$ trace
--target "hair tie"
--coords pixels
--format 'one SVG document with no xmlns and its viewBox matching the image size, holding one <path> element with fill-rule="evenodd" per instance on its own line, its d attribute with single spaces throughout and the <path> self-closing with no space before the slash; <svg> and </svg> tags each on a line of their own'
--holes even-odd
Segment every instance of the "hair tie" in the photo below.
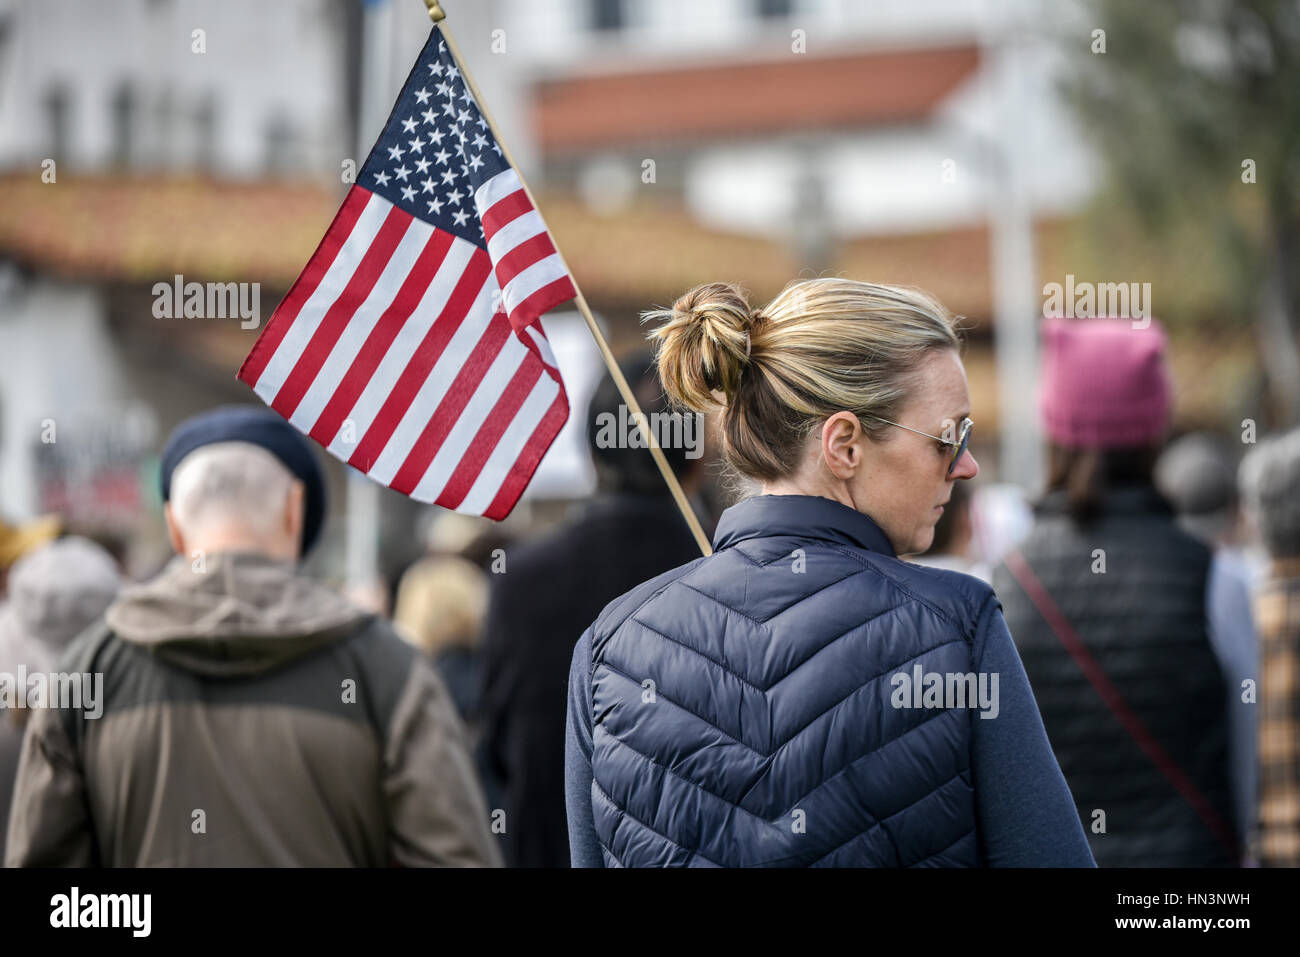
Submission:
<svg viewBox="0 0 1300 957">
<path fill-rule="evenodd" d="M 746 342 L 746 356 L 747 360 L 750 356 L 751 350 L 751 342 L 750 333 L 747 331 L 744 333 Z"/>
</svg>

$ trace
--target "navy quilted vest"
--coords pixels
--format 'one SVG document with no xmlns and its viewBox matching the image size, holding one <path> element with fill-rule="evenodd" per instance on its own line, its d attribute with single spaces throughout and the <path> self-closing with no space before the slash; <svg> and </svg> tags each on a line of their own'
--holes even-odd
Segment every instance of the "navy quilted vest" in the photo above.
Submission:
<svg viewBox="0 0 1300 957">
<path fill-rule="evenodd" d="M 891 702 L 891 677 L 920 663 L 928 673 L 973 672 L 971 645 L 979 612 L 993 594 L 989 586 L 970 576 L 913 565 L 896 558 L 886 536 L 870 518 L 827 498 L 760 495 L 726 510 L 715 533 L 715 553 L 645 583 L 609 605 L 592 628 L 593 806 L 595 826 L 608 866 L 972 866 L 980 864 L 970 757 L 972 708 L 897 708 Z"/>
</svg>

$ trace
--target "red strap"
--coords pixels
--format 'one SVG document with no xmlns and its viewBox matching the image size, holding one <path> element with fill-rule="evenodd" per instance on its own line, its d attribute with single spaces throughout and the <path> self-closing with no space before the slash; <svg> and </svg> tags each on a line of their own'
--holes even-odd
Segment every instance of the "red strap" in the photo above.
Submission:
<svg viewBox="0 0 1300 957">
<path fill-rule="evenodd" d="M 1234 862 L 1238 859 L 1238 848 L 1235 834 L 1191 780 L 1156 740 L 1104 672 L 1019 552 L 1014 550 L 1003 557 L 1006 566 L 1108 708 L 1147 756 L 1197 813 L 1227 851 Z"/>
</svg>

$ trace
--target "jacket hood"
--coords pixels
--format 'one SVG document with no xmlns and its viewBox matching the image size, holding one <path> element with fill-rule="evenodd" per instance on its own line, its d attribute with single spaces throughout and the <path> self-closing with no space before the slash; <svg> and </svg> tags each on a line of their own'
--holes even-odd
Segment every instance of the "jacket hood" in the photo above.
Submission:
<svg viewBox="0 0 1300 957">
<path fill-rule="evenodd" d="M 723 512 L 714 535 L 714 550 L 721 550 L 751 538 L 788 536 L 818 539 L 866 549 L 893 558 L 897 556 L 889 540 L 879 525 L 868 516 L 829 498 L 803 495 L 760 495 L 744 499 Z"/>
<path fill-rule="evenodd" d="M 126 588 L 106 612 L 106 623 L 122 640 L 145 648 L 171 664 L 206 675 L 229 676 L 256 674 L 286 663 L 348 636 L 372 616 L 333 592 L 296 573 L 293 563 L 249 552 L 211 554 L 197 570 L 186 557 L 176 556 L 155 579 L 145 584 Z"/>
</svg>

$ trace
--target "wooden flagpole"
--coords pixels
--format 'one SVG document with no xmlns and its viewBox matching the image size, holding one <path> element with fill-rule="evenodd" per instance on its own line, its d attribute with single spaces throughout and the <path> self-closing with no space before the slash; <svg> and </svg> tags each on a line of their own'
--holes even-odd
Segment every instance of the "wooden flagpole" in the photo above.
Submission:
<svg viewBox="0 0 1300 957">
<path fill-rule="evenodd" d="M 607 367 L 618 389 L 641 433 L 675 501 L 703 555 L 707 556 L 712 553 L 711 545 L 651 429 L 613 354 L 592 315 L 589 307 L 548 226 L 547 234 L 574 286 L 576 294 L 574 301 L 595 340 Z M 463 78 L 505 158 L 514 170 L 531 205 L 540 210 L 518 166 L 514 161 L 489 112 L 485 102 L 471 76 L 445 23 L 445 15 L 438 0 L 424 0 L 431 20 L 441 26 L 441 32 L 454 58 L 460 65 Z"/>
</svg>

